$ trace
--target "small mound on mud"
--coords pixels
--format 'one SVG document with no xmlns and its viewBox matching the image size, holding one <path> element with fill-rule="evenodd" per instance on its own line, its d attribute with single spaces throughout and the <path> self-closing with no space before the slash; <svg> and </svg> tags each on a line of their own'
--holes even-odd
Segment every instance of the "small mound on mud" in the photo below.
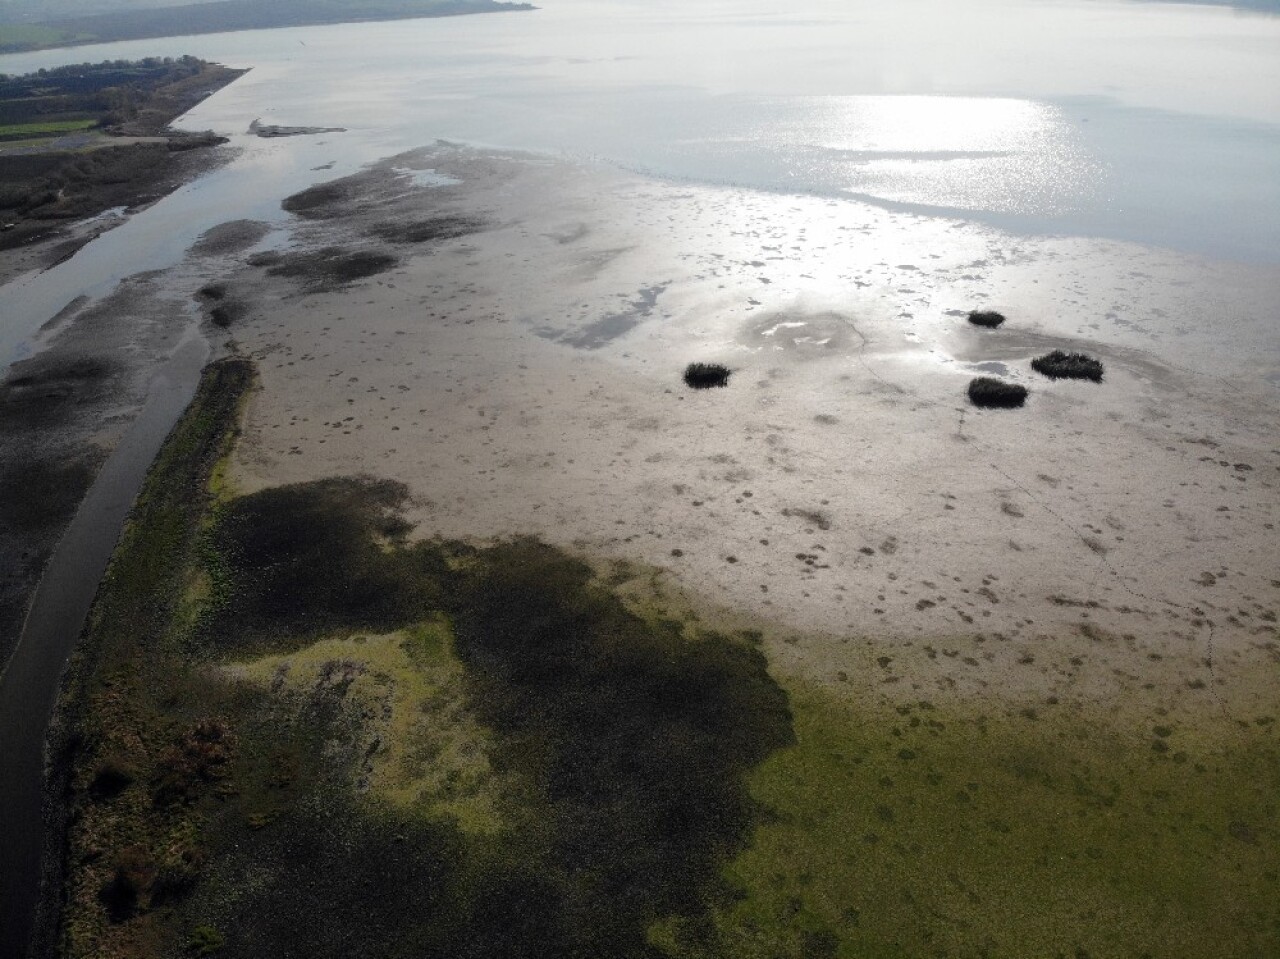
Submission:
<svg viewBox="0 0 1280 959">
<path fill-rule="evenodd" d="M 482 226 L 481 221 L 472 218 L 456 216 L 441 216 L 404 222 L 386 222 L 378 224 L 371 229 L 372 234 L 389 242 L 404 244 L 418 244 L 456 238 L 478 232 Z"/>
<path fill-rule="evenodd" d="M 316 185 L 303 190 L 284 199 L 281 204 L 284 211 L 309 219 L 327 219 L 343 215 L 357 195 L 357 184 L 349 177 Z"/>
<path fill-rule="evenodd" d="M 222 223 L 206 231 L 190 248 L 190 253 L 199 256 L 229 255 L 242 252 L 257 244 L 271 231 L 270 224 L 261 221 L 242 219 Z"/>
<path fill-rule="evenodd" d="M 355 281 L 373 276 L 394 268 L 399 262 L 397 257 L 379 250 L 350 250 L 340 247 L 328 247 L 313 251 L 302 251 L 283 254 L 269 253 L 249 257 L 249 265 L 265 267 L 270 275 L 301 279 L 315 292 L 339 288 Z"/>
<path fill-rule="evenodd" d="M 1023 406 L 1028 393 L 1028 388 L 990 377 L 977 377 L 970 382 L 968 389 L 968 397 L 975 406 L 986 408 L 1017 408 Z"/>
<path fill-rule="evenodd" d="M 1034 370 L 1052 379 L 1066 378 L 1073 379 L 1085 379 L 1100 383 L 1103 376 L 1103 364 L 1098 360 L 1083 353 L 1075 352 L 1070 353 L 1059 350 L 1054 350 L 1046 355 L 1033 359 L 1031 365 Z"/>
<path fill-rule="evenodd" d="M 986 328 L 996 328 L 1005 322 L 1005 316 L 999 312 L 993 311 L 971 311 L 968 316 L 968 320 L 970 324 Z"/>
<path fill-rule="evenodd" d="M 696 389 L 702 389 L 727 386 L 731 371 L 724 365 L 695 362 L 688 365 L 685 370 L 683 376 L 685 383 L 690 387 Z"/>
</svg>

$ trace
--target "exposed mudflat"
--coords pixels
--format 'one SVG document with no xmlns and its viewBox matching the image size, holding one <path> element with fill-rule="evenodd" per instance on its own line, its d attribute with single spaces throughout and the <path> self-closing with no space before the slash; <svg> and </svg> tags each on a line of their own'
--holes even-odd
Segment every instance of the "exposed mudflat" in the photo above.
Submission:
<svg viewBox="0 0 1280 959">
<path fill-rule="evenodd" d="M 776 666 L 825 684 L 845 670 L 849 635 L 893 652 L 884 680 L 910 698 L 925 688 L 963 697 L 1070 699 L 1123 706 L 1134 692 L 1211 714 L 1245 712 L 1274 702 L 1275 621 L 1280 593 L 1274 574 L 1277 469 L 1274 398 L 1243 348 L 1209 351 L 1213 316 L 1238 316 L 1242 339 L 1267 337 L 1260 320 L 1278 292 L 1264 273 L 1113 243 L 1015 238 L 959 224 L 897 216 L 856 204 L 671 185 L 594 169 L 444 146 L 395 159 L 285 201 L 300 217 L 286 262 L 327 263 L 334 245 L 401 260 L 376 276 L 307 296 L 271 262 L 233 277 L 235 295 L 255 306 L 231 331 L 263 370 L 233 474 L 246 489 L 362 471 L 406 483 L 417 499 L 410 515 L 423 533 L 479 538 L 526 532 L 597 555 L 650 563 L 710 602 L 831 639 L 773 649 Z M 1052 381 L 1030 371 L 1030 358 L 1053 348 L 1090 351 L 1107 365 L 1104 383 Z M 979 411 L 964 398 L 967 381 L 992 365 L 1031 391 L 1024 409 Z M 692 392 L 680 378 L 689 361 L 724 362 L 734 373 L 728 389 Z M 477 227 L 410 248 L 379 241 L 432 220 Z M 998 331 L 971 327 L 968 310 L 996 306 L 1010 318 Z M 407 170 L 430 168 L 460 183 L 417 188 Z M 963 658 L 928 654 L 942 642 L 966 648 Z"/>
</svg>

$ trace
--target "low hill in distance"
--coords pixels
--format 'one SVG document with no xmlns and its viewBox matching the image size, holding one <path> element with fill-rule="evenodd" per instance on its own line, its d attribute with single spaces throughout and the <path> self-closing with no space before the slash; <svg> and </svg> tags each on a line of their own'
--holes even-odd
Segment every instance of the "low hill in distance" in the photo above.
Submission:
<svg viewBox="0 0 1280 959">
<path fill-rule="evenodd" d="M 46 20 L 0 23 L 0 54 L 47 48 L 140 39 L 335 23 L 421 18 L 534 9 L 531 4 L 502 2 L 495 0 L 286 0 L 264 5 L 255 0 L 224 0 L 213 2 L 134 9 Z"/>
</svg>

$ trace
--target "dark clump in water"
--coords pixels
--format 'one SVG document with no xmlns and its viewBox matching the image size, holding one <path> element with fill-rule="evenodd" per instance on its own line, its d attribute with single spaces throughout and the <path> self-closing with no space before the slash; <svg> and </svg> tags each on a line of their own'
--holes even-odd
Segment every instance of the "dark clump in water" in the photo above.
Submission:
<svg viewBox="0 0 1280 959">
<path fill-rule="evenodd" d="M 1065 378 L 1090 380 L 1094 382 L 1101 382 L 1103 375 L 1103 364 L 1098 360 L 1083 353 L 1056 350 L 1032 360 L 1031 365 L 1034 370 L 1052 379 Z"/>
<path fill-rule="evenodd" d="M 683 375 L 684 381 L 690 388 L 701 389 L 726 386 L 732 371 L 725 366 L 718 364 L 696 362 L 688 364 Z"/>
<path fill-rule="evenodd" d="M 1029 392 L 1025 387 L 990 377 L 977 377 L 970 382 L 968 389 L 968 397 L 975 406 L 986 408 L 1017 408 L 1022 407 Z"/>
<path fill-rule="evenodd" d="M 969 322 L 974 325 L 987 328 L 995 328 L 1001 325 L 1006 319 L 1004 315 L 995 311 L 971 311 L 968 316 Z"/>
</svg>

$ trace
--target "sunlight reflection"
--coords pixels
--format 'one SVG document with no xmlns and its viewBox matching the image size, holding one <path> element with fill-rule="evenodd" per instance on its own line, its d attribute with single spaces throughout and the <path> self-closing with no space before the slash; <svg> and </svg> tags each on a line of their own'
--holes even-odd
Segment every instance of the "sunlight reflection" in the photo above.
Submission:
<svg viewBox="0 0 1280 959">
<path fill-rule="evenodd" d="M 806 141 L 806 173 L 837 184 L 845 191 L 908 204 L 1041 216 L 1059 214 L 1082 208 L 1092 198 L 1106 168 L 1088 152 L 1060 109 L 1047 103 L 1005 98 L 910 96 L 813 97 L 786 122 L 763 135 L 778 146 Z"/>
</svg>

